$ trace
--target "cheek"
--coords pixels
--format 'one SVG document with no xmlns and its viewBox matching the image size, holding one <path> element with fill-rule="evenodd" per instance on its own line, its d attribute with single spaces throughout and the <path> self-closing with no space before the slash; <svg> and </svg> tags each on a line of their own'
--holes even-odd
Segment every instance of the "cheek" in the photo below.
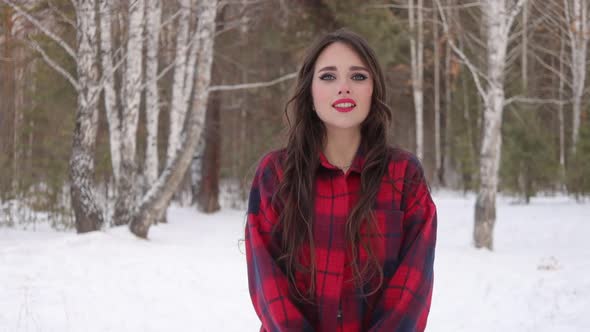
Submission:
<svg viewBox="0 0 590 332">
<path fill-rule="evenodd" d="M 366 108 L 367 113 L 371 105 L 373 90 L 373 86 L 372 84 L 370 85 L 363 86 L 358 90 L 357 91 L 357 98 L 359 98 L 362 102 L 362 103 Z"/>
<path fill-rule="evenodd" d="M 314 81 L 311 88 L 312 96 L 314 103 L 320 103 L 323 101 L 330 100 L 331 93 L 329 88 L 327 86 L 320 84 L 316 84 L 316 81 Z"/>
</svg>

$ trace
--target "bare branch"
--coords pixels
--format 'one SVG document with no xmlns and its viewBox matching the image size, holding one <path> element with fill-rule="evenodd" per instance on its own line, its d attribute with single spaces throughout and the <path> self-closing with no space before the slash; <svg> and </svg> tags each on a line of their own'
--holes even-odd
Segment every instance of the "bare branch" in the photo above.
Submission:
<svg viewBox="0 0 590 332">
<path fill-rule="evenodd" d="M 518 0 L 518 2 L 511 8 L 509 13 L 508 14 L 508 18 L 506 26 L 511 27 L 515 18 L 520 12 L 521 11 L 523 6 L 527 0 Z"/>
<path fill-rule="evenodd" d="M 76 25 L 75 21 L 71 19 L 52 2 L 54 1 L 48 0 L 47 3 L 50 9 L 60 17 L 62 21 L 68 24 L 75 29 Z"/>
<path fill-rule="evenodd" d="M 173 62 L 172 62 L 169 64 L 163 69 L 160 72 L 154 79 L 157 81 L 158 81 L 165 75 L 173 68 L 174 68 L 175 63 Z M 146 89 L 144 88 L 152 81 L 146 81 L 141 85 L 140 90 Z"/>
<path fill-rule="evenodd" d="M 505 106 L 507 106 L 515 102 L 533 104 L 549 104 L 564 105 L 571 102 L 570 100 L 549 99 L 537 98 L 532 98 L 521 96 L 515 96 L 505 100 L 504 105 Z"/>
<path fill-rule="evenodd" d="M 461 58 L 462 62 L 466 64 L 470 71 L 472 75 L 478 91 L 483 100 L 487 103 L 487 96 L 484 89 L 479 76 L 486 78 L 485 76 L 469 59 L 455 44 L 449 36 L 449 26 L 446 17 L 439 0 L 435 0 L 440 14 L 443 25 L 444 30 L 447 37 L 447 41 L 455 53 Z"/>
<path fill-rule="evenodd" d="M 409 9 L 409 5 L 389 4 L 378 4 L 374 5 L 369 5 L 365 8 L 378 9 L 385 9 L 389 8 L 396 9 Z M 449 6 L 444 6 L 441 8 L 445 9 L 463 9 L 475 7 L 479 7 L 480 5 L 479 1 L 474 1 L 476 2 L 472 2 L 459 5 Z M 415 6 L 414 5 L 414 9 L 429 12 L 435 11 L 434 8 Z"/>
<path fill-rule="evenodd" d="M 265 82 L 249 83 L 233 85 L 226 85 L 210 86 L 208 91 L 224 91 L 244 89 L 249 89 L 265 87 L 271 86 L 287 80 L 295 78 L 297 75 L 297 71 L 292 73 L 288 74 L 278 78 L 271 81 Z"/>
<path fill-rule="evenodd" d="M 10 0 L 1 0 L 5 3 L 11 7 L 20 14 L 22 15 L 48 37 L 51 39 L 64 49 L 68 55 L 70 55 L 74 59 L 76 59 L 76 52 L 61 38 L 52 32 L 46 27 L 38 20 L 17 5 Z"/>
<path fill-rule="evenodd" d="M 33 49 L 39 53 L 47 64 L 56 71 L 69 81 L 76 91 L 79 91 L 80 87 L 78 81 L 66 70 L 61 66 L 54 61 L 36 41 L 29 39 L 27 44 Z"/>
</svg>

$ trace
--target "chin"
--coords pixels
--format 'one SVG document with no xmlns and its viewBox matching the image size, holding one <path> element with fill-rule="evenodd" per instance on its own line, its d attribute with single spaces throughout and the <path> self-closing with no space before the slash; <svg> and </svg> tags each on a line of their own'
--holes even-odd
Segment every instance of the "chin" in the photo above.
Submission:
<svg viewBox="0 0 590 332">
<path fill-rule="evenodd" d="M 363 122 L 340 122 L 337 121 L 333 122 L 325 122 L 327 129 L 338 130 L 351 130 L 356 129 L 360 130 L 361 124 Z"/>
</svg>

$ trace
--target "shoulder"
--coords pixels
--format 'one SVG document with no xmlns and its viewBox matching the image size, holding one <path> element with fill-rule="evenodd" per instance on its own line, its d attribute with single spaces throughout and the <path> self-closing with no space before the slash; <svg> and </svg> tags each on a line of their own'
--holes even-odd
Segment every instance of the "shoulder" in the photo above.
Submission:
<svg viewBox="0 0 590 332">
<path fill-rule="evenodd" d="M 271 172 L 276 174 L 282 171 L 282 167 L 285 157 L 286 153 L 286 149 L 276 149 L 278 150 L 273 150 L 266 153 L 259 159 L 258 165 L 256 171 L 257 174 L 261 172 Z"/>
<path fill-rule="evenodd" d="M 398 147 L 388 146 L 389 160 L 389 173 L 391 176 L 399 178 L 400 177 L 406 178 L 410 177 L 423 176 L 423 169 L 422 164 L 418 157 L 412 153 L 408 151 Z"/>
<path fill-rule="evenodd" d="M 254 176 L 254 184 L 266 188 L 267 190 L 271 190 L 277 186 L 283 174 L 283 163 L 286 151 L 285 149 L 280 149 L 276 150 L 273 150 L 266 153 L 260 158 Z"/>
</svg>

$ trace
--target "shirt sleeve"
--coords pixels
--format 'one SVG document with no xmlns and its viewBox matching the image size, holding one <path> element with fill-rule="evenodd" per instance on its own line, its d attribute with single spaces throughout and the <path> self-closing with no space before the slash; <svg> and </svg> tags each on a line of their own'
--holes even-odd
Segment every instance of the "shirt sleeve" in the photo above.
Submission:
<svg viewBox="0 0 590 332">
<path fill-rule="evenodd" d="M 429 192 L 419 160 L 413 158 L 409 159 L 402 201 L 402 208 L 404 212 L 403 223 L 403 237 L 398 266 L 390 280 L 386 280 L 382 297 L 377 304 L 373 315 L 371 332 L 383 331 L 412 332 L 425 330 L 431 302 L 433 285 L 433 268 L 435 249 L 437 221 L 436 209 Z"/>
<path fill-rule="evenodd" d="M 262 323 L 261 331 L 275 332 L 290 331 L 313 331 L 312 327 L 290 298 L 288 279 L 277 263 L 278 251 L 278 242 L 271 236 L 272 228 L 276 224 L 278 217 L 271 205 L 271 199 L 278 184 L 278 178 L 273 170 L 272 158 L 266 156 L 261 162 L 256 172 L 249 197 L 247 221 L 245 236 L 245 245 L 246 251 L 249 289 L 252 302 L 255 310 Z"/>
</svg>

